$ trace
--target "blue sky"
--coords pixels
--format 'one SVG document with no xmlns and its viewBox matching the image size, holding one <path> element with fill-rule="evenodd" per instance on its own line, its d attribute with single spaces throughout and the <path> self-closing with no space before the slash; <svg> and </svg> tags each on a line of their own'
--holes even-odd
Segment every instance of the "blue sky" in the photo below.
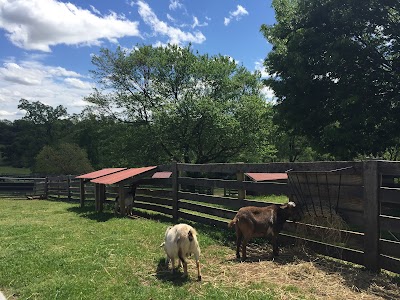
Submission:
<svg viewBox="0 0 400 300">
<path fill-rule="evenodd" d="M 79 113 L 87 103 L 82 99 L 90 93 L 95 85 L 88 71 L 93 69 L 91 62 L 91 55 L 98 54 L 101 47 L 114 49 L 119 45 L 131 50 L 137 43 L 157 46 L 171 43 L 182 45 L 192 44 L 194 50 L 212 55 L 219 54 L 229 56 L 252 71 L 262 69 L 262 62 L 271 48 L 259 30 L 261 24 L 274 24 L 274 12 L 271 6 L 271 0 L 228 0 L 117 0 L 111 1 L 85 0 L 0 0 L 0 119 L 16 120 L 25 114 L 16 108 L 21 97 L 31 101 L 39 101 L 51 106 L 64 105 L 70 114 Z M 266 98 L 272 97 L 271 91 L 265 89 Z"/>
</svg>

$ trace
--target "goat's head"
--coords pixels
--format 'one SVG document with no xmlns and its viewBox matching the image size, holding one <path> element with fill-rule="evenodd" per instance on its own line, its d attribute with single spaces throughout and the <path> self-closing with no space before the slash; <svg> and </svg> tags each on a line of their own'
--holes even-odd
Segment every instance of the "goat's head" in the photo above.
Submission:
<svg viewBox="0 0 400 300">
<path fill-rule="evenodd" d="M 287 218 L 289 220 L 296 222 L 301 220 L 301 212 L 298 206 L 293 202 L 287 202 L 289 203 L 280 206 L 280 208 L 284 210 Z"/>
</svg>

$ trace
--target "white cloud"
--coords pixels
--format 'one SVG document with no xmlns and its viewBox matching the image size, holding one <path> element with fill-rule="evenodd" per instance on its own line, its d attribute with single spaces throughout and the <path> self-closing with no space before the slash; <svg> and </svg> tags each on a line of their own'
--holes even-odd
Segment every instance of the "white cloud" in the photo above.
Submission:
<svg viewBox="0 0 400 300">
<path fill-rule="evenodd" d="M 82 80 L 75 78 L 67 78 L 63 81 L 66 83 L 70 86 L 73 87 L 80 89 L 87 90 L 92 88 L 93 86 L 91 83 L 82 81 Z"/>
<path fill-rule="evenodd" d="M 37 61 L 14 61 L 4 63 L 0 70 L 0 119 L 5 119 L 14 120 L 24 115 L 17 107 L 20 99 L 23 98 L 32 101 L 39 101 L 45 104 L 53 106 L 62 105 L 66 107 L 69 113 L 79 113 L 87 103 L 83 101 L 84 97 L 89 95 L 92 91 L 93 83 L 86 81 L 86 77 L 73 71 L 67 70 L 61 67 L 57 67 L 45 65 Z"/>
<path fill-rule="evenodd" d="M 176 22 L 176 21 L 171 15 L 167 13 L 167 19 L 171 21 L 172 22 Z"/>
<path fill-rule="evenodd" d="M 224 18 L 224 24 L 226 27 L 230 23 L 232 19 L 240 20 L 242 16 L 244 16 L 249 14 L 247 10 L 242 6 L 241 5 L 237 5 L 237 9 L 234 11 L 229 12 L 229 16 Z"/>
<path fill-rule="evenodd" d="M 197 17 L 195 16 L 193 16 L 193 24 L 190 26 L 193 28 L 197 27 L 201 27 L 208 26 L 208 23 L 207 22 L 201 23 L 199 21 Z"/>
<path fill-rule="evenodd" d="M 226 26 L 230 23 L 231 19 L 230 18 L 226 18 L 225 16 L 224 21 L 224 25 Z"/>
<path fill-rule="evenodd" d="M 182 8 L 183 7 L 182 3 L 179 2 L 179 0 L 170 0 L 169 9 L 171 10 L 175 10 L 179 8 Z"/>
<path fill-rule="evenodd" d="M 27 50 L 38 50 L 46 52 L 51 52 L 51 46 L 60 44 L 75 45 L 100 45 L 103 38 L 115 43 L 118 38 L 126 36 L 141 36 L 138 27 L 138 22 L 129 21 L 125 17 L 112 12 L 104 16 L 97 16 L 90 11 L 76 6 L 71 3 L 65 3 L 54 0 L 30 0 L 28 1 L 0 0 L 0 28 L 2 28 L 7 32 L 7 36 L 14 45 Z M 90 6 L 95 13 L 99 13 L 95 8 Z"/>
<path fill-rule="evenodd" d="M 145 23 L 151 27 L 155 35 L 160 35 L 168 37 L 168 43 L 180 45 L 184 43 L 190 42 L 195 43 L 203 43 L 206 39 L 204 35 L 200 31 L 192 32 L 185 32 L 178 28 L 173 27 L 168 25 L 167 23 L 160 20 L 158 18 L 147 3 L 142 1 L 138 1 L 132 4 L 137 4 L 139 8 L 139 14 L 142 18 Z"/>
<path fill-rule="evenodd" d="M 263 59 L 259 59 L 259 60 L 255 62 L 255 70 L 260 71 L 261 73 L 261 77 L 264 78 L 268 78 L 272 76 L 268 73 L 263 64 L 264 63 Z"/>
</svg>

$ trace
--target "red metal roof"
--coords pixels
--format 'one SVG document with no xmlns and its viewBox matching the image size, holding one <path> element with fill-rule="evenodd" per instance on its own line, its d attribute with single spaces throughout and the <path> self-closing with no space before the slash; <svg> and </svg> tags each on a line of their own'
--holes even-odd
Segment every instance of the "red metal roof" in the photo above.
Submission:
<svg viewBox="0 0 400 300">
<path fill-rule="evenodd" d="M 95 179 L 94 179 L 90 181 L 94 183 L 105 184 L 113 184 L 141 174 L 144 174 L 148 172 L 152 171 L 156 172 L 157 166 L 149 166 L 151 167 L 132 168 L 128 169 L 112 174 L 108 175 Z"/>
<path fill-rule="evenodd" d="M 288 178 L 287 173 L 245 173 L 245 175 L 249 177 L 251 180 L 256 181 L 266 181 L 279 180 L 286 179 Z"/>
<path fill-rule="evenodd" d="M 92 172 L 75 177 L 75 178 L 90 179 L 94 179 L 103 176 L 107 175 L 120 171 L 127 169 L 125 168 L 106 168 L 104 169 Z"/>
<path fill-rule="evenodd" d="M 153 174 L 152 178 L 169 178 L 172 174 L 172 172 L 165 171 L 163 172 L 157 172 Z"/>
</svg>

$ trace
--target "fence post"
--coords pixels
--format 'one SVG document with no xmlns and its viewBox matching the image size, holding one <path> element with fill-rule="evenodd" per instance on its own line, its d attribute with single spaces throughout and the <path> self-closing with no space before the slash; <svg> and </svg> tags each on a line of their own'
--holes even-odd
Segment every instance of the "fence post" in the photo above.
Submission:
<svg viewBox="0 0 400 300">
<path fill-rule="evenodd" d="M 67 187 L 68 191 L 67 189 L 68 196 L 67 194 L 68 200 L 69 201 L 71 201 L 71 193 L 72 195 L 71 190 L 71 175 L 68 175 L 67 180 Z"/>
<path fill-rule="evenodd" d="M 83 178 L 78 179 L 80 180 L 80 207 L 82 208 L 84 207 L 85 195 L 85 182 Z"/>
<path fill-rule="evenodd" d="M 379 263 L 379 240 L 380 236 L 379 219 L 380 212 L 378 195 L 379 195 L 380 180 L 378 170 L 378 161 L 363 161 L 363 182 L 364 188 L 363 192 L 364 208 L 364 221 L 365 225 L 364 230 L 364 266 L 368 269 L 377 272 L 380 270 Z"/>
<path fill-rule="evenodd" d="M 44 195 L 45 199 L 48 199 L 48 186 L 49 180 L 47 176 L 45 177 L 44 186 Z"/>
<path fill-rule="evenodd" d="M 245 179 L 245 175 L 243 171 L 244 170 L 239 170 L 236 175 L 237 175 L 237 180 L 239 188 L 238 189 L 238 200 L 241 208 L 243 206 L 244 200 L 246 196 L 246 190 L 242 188 L 240 188 L 242 184 Z"/>
<path fill-rule="evenodd" d="M 175 161 L 171 163 L 171 168 L 172 174 L 171 178 L 172 182 L 172 218 L 176 221 L 178 218 L 178 206 L 179 202 L 178 189 L 179 189 L 178 180 L 179 175 L 178 173 L 177 162 Z"/>
</svg>

